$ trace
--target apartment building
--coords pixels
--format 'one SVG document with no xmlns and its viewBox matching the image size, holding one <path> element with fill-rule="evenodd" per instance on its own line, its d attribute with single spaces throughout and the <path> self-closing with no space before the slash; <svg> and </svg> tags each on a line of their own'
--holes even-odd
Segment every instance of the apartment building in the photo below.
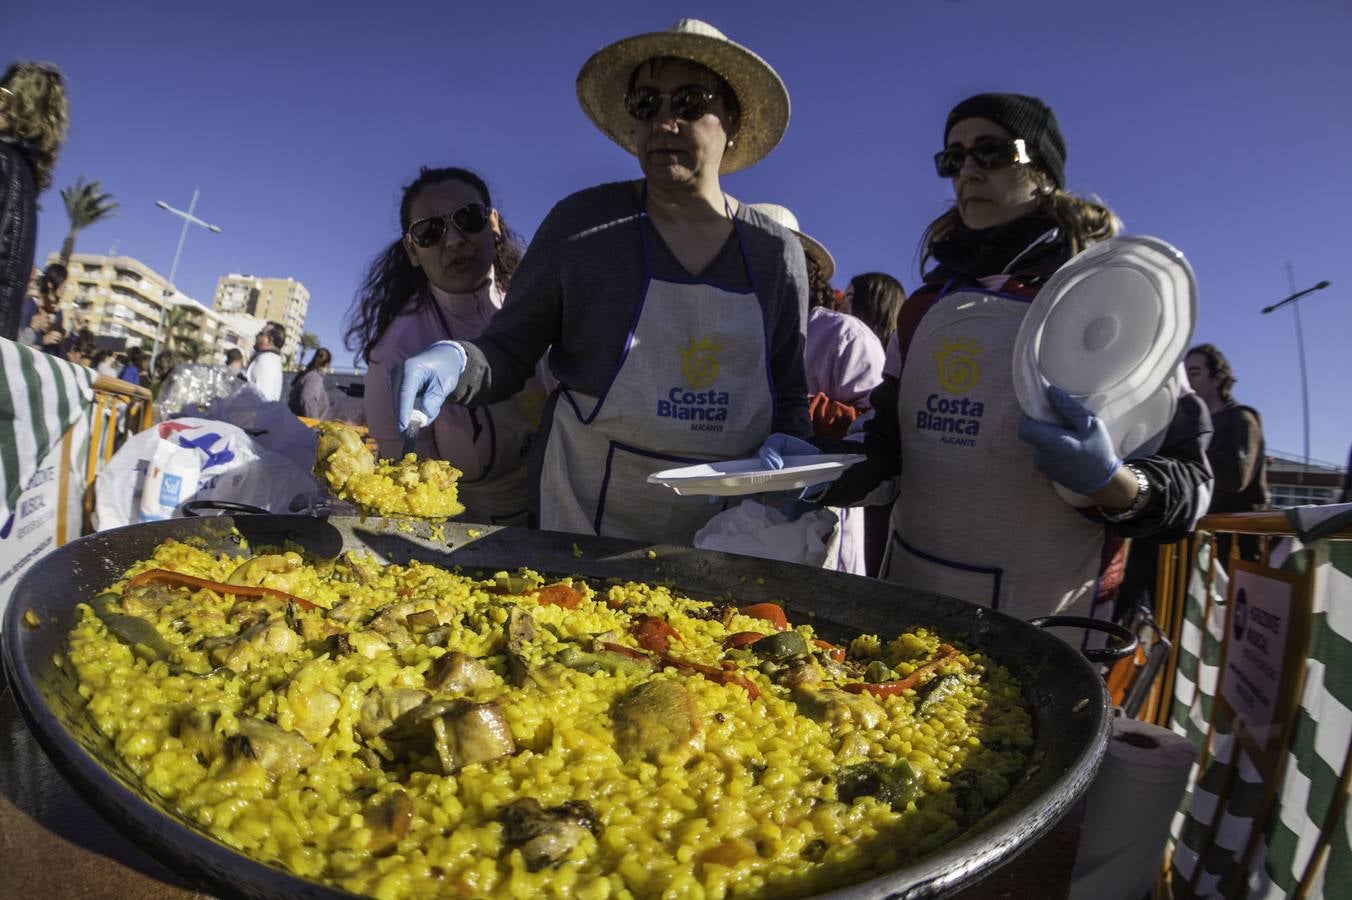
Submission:
<svg viewBox="0 0 1352 900">
<path fill-rule="evenodd" d="M 300 352 L 299 339 L 304 330 L 310 295 L 304 285 L 292 278 L 266 278 L 244 274 L 232 273 L 219 280 L 212 307 L 217 314 L 247 315 L 261 320 L 278 322 L 285 327 L 287 339 L 281 353 L 288 362 L 295 363 Z"/>
</svg>

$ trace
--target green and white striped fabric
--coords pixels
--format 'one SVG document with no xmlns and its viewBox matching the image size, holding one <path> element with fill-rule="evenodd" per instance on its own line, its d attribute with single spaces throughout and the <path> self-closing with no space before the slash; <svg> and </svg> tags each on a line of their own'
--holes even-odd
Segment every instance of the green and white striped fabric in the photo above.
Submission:
<svg viewBox="0 0 1352 900">
<path fill-rule="evenodd" d="M 16 501 L 42 461 L 72 425 L 87 418 L 93 402 L 94 371 L 8 340 L 0 339 L 0 485 L 3 489 L 4 505 L 0 512 L 0 522 L 8 521 Z"/>
<path fill-rule="evenodd" d="M 1238 870 L 1267 790 L 1254 763 L 1233 735 L 1225 716 L 1217 717 L 1210 758 L 1204 768 L 1194 765 L 1189 790 L 1173 823 L 1172 887 L 1175 898 L 1214 897 L 1280 898 L 1292 895 L 1305 872 L 1332 804 L 1352 739 L 1352 542 L 1319 540 L 1306 547 L 1293 541 L 1290 552 L 1278 551 L 1272 558 L 1288 571 L 1315 570 L 1315 581 L 1306 678 L 1275 801 L 1245 872 Z M 1225 619 L 1225 573 L 1219 572 L 1208 617 L 1204 582 L 1206 548 L 1195 557 L 1189 582 L 1170 726 L 1202 750 L 1217 690 Z M 1307 897 L 1352 897 L 1352 833 L 1346 806 L 1332 832 L 1324 864 L 1309 882 Z M 1352 521 L 1351 508 L 1341 511 L 1334 523 Z"/>
</svg>

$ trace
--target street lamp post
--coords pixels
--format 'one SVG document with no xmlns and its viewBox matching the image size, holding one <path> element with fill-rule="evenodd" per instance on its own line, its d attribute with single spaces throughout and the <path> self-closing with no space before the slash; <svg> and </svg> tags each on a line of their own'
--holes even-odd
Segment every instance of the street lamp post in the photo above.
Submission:
<svg viewBox="0 0 1352 900">
<path fill-rule="evenodd" d="M 183 219 L 184 221 L 169 273 L 169 284 L 164 293 L 164 301 L 160 307 L 152 353 L 148 370 L 153 373 L 160 346 L 163 325 L 165 305 L 176 289 L 175 284 L 176 270 L 190 224 L 197 225 L 213 233 L 221 233 L 221 229 L 193 215 L 200 191 L 195 189 L 187 212 L 175 208 L 163 201 L 156 201 L 157 206 Z"/>
<path fill-rule="evenodd" d="M 1300 291 L 1296 291 L 1292 264 L 1288 260 L 1287 269 L 1289 286 L 1292 293 L 1287 297 L 1276 303 L 1262 309 L 1262 314 L 1268 314 L 1290 302 L 1295 314 L 1295 319 L 1302 392 L 1303 426 L 1303 460 L 1307 466 L 1310 461 L 1310 442 L 1308 388 L 1302 326 L 1299 305 L 1294 302 L 1307 295 L 1322 290 L 1330 286 L 1330 282 L 1326 280 L 1322 281 L 1311 287 Z"/>
</svg>

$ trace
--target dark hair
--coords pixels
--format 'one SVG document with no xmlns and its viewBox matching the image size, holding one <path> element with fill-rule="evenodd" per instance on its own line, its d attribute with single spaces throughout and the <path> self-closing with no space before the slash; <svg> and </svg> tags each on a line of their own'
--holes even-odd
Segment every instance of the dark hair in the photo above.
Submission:
<svg viewBox="0 0 1352 900">
<path fill-rule="evenodd" d="M 858 275 L 851 279 L 850 284 L 853 290 L 852 313 L 863 322 L 886 344 L 896 330 L 899 311 L 906 298 L 905 290 L 897 279 L 885 273 L 870 272 Z"/>
<path fill-rule="evenodd" d="M 225 360 L 227 364 L 236 361 L 243 362 L 243 354 L 238 348 L 232 347 L 225 351 Z"/>
<path fill-rule="evenodd" d="M 140 369 L 144 362 L 144 352 L 140 346 L 134 346 L 126 351 L 126 364 Z"/>
<path fill-rule="evenodd" d="M 1226 402 L 1231 402 L 1231 389 L 1237 380 L 1234 376 L 1227 360 L 1220 350 L 1212 344 L 1206 343 L 1191 347 L 1184 356 L 1199 355 L 1205 359 L 1210 377 L 1216 382 L 1219 394 L 1222 400 Z"/>
<path fill-rule="evenodd" d="M 422 167 L 417 178 L 403 187 L 399 211 L 400 235 L 372 260 L 347 317 L 344 345 L 369 362 L 371 352 L 394 319 L 403 311 L 420 309 L 427 300 L 428 279 L 424 271 L 409 261 L 403 242 L 403 236 L 411 223 L 411 206 L 419 194 L 427 188 L 447 181 L 459 181 L 475 189 L 486 206 L 495 208 L 485 180 L 472 171 L 457 167 L 428 168 Z M 520 239 L 508 226 L 498 210 L 499 230 L 494 239 L 494 276 L 496 283 L 504 292 L 508 289 L 512 275 L 524 252 Z"/>
<path fill-rule="evenodd" d="M 44 269 L 40 279 L 41 283 L 45 284 L 48 290 L 54 291 L 61 287 L 67 279 L 68 273 L 67 267 L 59 263 L 50 263 Z"/>
<path fill-rule="evenodd" d="M 824 276 L 822 268 L 811 255 L 804 253 L 808 277 L 808 300 L 810 309 L 821 307 L 835 309 L 836 296 L 828 281 Z"/>
<path fill-rule="evenodd" d="M 632 92 L 640 72 L 646 67 L 649 75 L 653 76 L 661 67 L 673 63 L 678 63 L 695 67 L 709 73 L 715 80 L 715 86 L 723 102 L 727 118 L 726 130 L 730 138 L 735 136 L 740 124 L 741 105 L 739 99 L 729 84 L 721 75 L 699 62 L 675 56 L 659 56 L 648 59 L 636 66 L 630 74 L 626 91 Z"/>
<path fill-rule="evenodd" d="M 276 322 L 269 321 L 262 331 L 267 336 L 273 347 L 279 351 L 284 347 L 286 336 L 286 331 L 284 326 Z"/>
<path fill-rule="evenodd" d="M 330 363 L 332 356 L 329 350 L 321 347 L 317 349 L 314 355 L 304 369 L 302 374 L 315 370 Z"/>
</svg>

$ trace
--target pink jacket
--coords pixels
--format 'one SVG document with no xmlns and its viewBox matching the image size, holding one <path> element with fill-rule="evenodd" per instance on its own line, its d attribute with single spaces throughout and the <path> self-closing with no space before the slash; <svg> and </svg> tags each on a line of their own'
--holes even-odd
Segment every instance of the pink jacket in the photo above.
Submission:
<svg viewBox="0 0 1352 900">
<path fill-rule="evenodd" d="M 830 399 L 859 408 L 866 407 L 869 393 L 882 382 L 885 351 L 876 335 L 859 318 L 817 306 L 809 312 L 805 350 L 806 377 L 810 396 L 820 392 L 825 393 Z"/>
<path fill-rule="evenodd" d="M 526 510 L 528 503 L 526 454 L 543 405 L 543 388 L 533 379 L 515 398 L 483 409 L 472 410 L 447 402 L 434 422 L 420 432 L 414 448 L 420 457 L 445 459 L 463 471 L 459 497 L 467 508 L 465 518 L 476 521 L 502 521 Z M 364 411 L 371 436 L 377 443 L 382 456 L 397 457 L 402 452 L 403 438 L 397 428 L 391 388 L 391 371 L 436 341 L 479 337 L 502 305 L 503 293 L 491 279 L 485 287 L 471 294 L 452 295 L 429 285 L 426 301 L 419 307 L 412 299 L 386 330 L 373 349 L 365 381 Z M 437 303 L 445 317 L 445 324 L 431 303 Z"/>
</svg>

